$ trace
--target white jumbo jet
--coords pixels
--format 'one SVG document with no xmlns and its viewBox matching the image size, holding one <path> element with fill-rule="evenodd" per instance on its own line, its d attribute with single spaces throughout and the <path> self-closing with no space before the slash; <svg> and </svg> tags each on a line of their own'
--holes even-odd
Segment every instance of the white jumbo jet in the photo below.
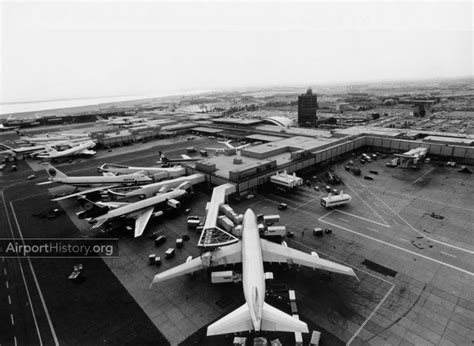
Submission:
<svg viewBox="0 0 474 346">
<path fill-rule="evenodd" d="M 82 142 L 77 144 L 71 143 L 71 147 L 67 149 L 63 150 L 57 150 L 53 148 L 53 147 L 49 145 L 45 145 L 45 151 L 35 154 L 34 157 L 44 159 L 53 159 L 77 155 L 92 156 L 96 154 L 96 152 L 90 149 L 96 146 L 95 142 L 91 141 Z"/>
<path fill-rule="evenodd" d="M 248 209 L 245 213 L 243 223 L 242 239 L 237 243 L 223 247 L 213 252 L 208 252 L 199 257 L 159 274 L 155 275 L 150 287 L 154 284 L 208 267 L 205 263 L 209 260 L 211 266 L 225 265 L 242 262 L 242 284 L 246 303 L 239 308 L 207 327 L 207 336 L 255 330 L 295 332 L 308 332 L 307 324 L 265 303 L 265 276 L 263 262 L 292 263 L 342 274 L 357 277 L 351 268 L 278 244 L 260 238 L 257 226 L 256 216 L 252 210 Z"/>
<path fill-rule="evenodd" d="M 181 177 L 175 178 L 177 179 L 166 180 L 159 182 L 140 186 L 135 189 L 131 191 L 121 191 L 120 192 L 121 188 L 111 189 L 107 190 L 111 193 L 124 198 L 138 197 L 141 199 L 149 198 L 159 193 L 167 192 L 171 189 L 175 188 L 187 181 L 191 186 L 205 181 L 205 175 L 198 173 L 192 175 Z"/>
<path fill-rule="evenodd" d="M 105 187 L 100 187 L 62 196 L 52 199 L 52 201 L 59 201 L 75 197 L 81 197 L 97 191 L 106 191 L 121 198 L 126 199 L 133 198 L 144 199 L 152 197 L 160 193 L 168 192 L 173 189 L 186 182 L 191 186 L 205 181 L 204 175 L 198 173 L 191 175 L 177 178 L 139 186 L 127 187 L 115 187 L 111 186 Z"/>
<path fill-rule="evenodd" d="M 169 206 L 176 209 L 180 207 L 180 203 L 177 199 L 184 197 L 187 193 L 185 189 L 190 185 L 184 183 L 175 190 L 133 203 L 107 202 L 99 202 L 95 203 L 83 198 L 79 200 L 86 210 L 82 212 L 78 213 L 79 218 L 91 218 L 90 223 L 93 223 L 92 229 L 99 229 L 104 225 L 117 219 L 126 218 L 130 218 L 135 219 L 134 237 L 138 237 L 142 235 L 148 222 L 152 216 L 156 217 L 162 215 L 163 211 L 159 210 L 155 212 L 154 210 L 156 206 L 166 203 Z M 97 212 L 98 216 L 92 216 Z"/>
<path fill-rule="evenodd" d="M 135 185 L 153 182 L 151 178 L 143 174 L 137 173 L 117 176 L 112 174 L 103 176 L 80 176 L 70 177 L 48 163 L 44 163 L 43 165 L 49 177 L 49 181 L 36 184 L 39 185 L 43 185 L 53 183 L 57 183 L 79 187 L 85 187 L 94 185 L 117 184 L 112 186 L 127 185 Z"/>
<path fill-rule="evenodd" d="M 401 160 L 411 161 L 415 164 L 424 159 L 429 149 L 421 147 L 417 147 L 419 148 L 412 149 L 402 154 L 396 154 L 394 155 L 403 159 Z"/>
<path fill-rule="evenodd" d="M 182 176 L 186 174 L 185 168 L 179 166 L 167 168 L 159 167 L 140 167 L 128 166 L 117 164 L 113 164 L 105 163 L 97 168 L 99 172 L 108 172 L 116 174 L 129 174 L 139 172 L 143 172 L 147 174 L 147 175 L 151 175 L 159 173 L 165 173 L 171 177 L 177 177 Z"/>
</svg>

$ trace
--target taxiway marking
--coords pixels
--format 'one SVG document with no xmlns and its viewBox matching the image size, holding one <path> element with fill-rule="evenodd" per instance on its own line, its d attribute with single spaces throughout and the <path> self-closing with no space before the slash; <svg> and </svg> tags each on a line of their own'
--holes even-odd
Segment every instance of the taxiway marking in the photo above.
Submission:
<svg viewBox="0 0 474 346">
<path fill-rule="evenodd" d="M 5 277 L 7 275 L 7 271 L 5 267 L 4 270 L 3 269 L 4 272 Z"/>
<path fill-rule="evenodd" d="M 360 196 L 357 192 L 348 185 L 346 183 L 346 185 L 362 202 L 378 216 L 380 220 L 382 220 L 385 225 L 389 227 L 390 227 L 385 219 L 382 218 L 368 203 L 361 197 Z M 349 175 L 347 172 L 345 173 L 348 175 Z"/>
<path fill-rule="evenodd" d="M 59 344 L 54 328 L 52 324 L 51 318 L 48 310 L 40 287 L 33 267 L 31 261 L 32 260 L 28 257 L 27 259 L 29 264 L 30 269 L 32 273 L 33 278 L 37 288 L 39 296 L 43 306 L 48 322 L 54 341 L 56 346 L 60 345 Z M 14 208 L 12 204 L 12 201 L 9 201 L 9 202 L 13 215 L 17 228 L 21 238 L 23 239 L 24 238 L 20 228 L 16 214 Z"/>
<path fill-rule="evenodd" d="M 419 180 L 424 177 L 424 176 L 428 174 L 434 170 L 434 167 L 432 168 L 423 174 L 414 181 L 414 183 L 417 183 L 418 181 Z"/>
<path fill-rule="evenodd" d="M 406 239 L 402 238 L 399 238 L 399 240 L 405 242 L 409 243 L 410 241 Z"/>
<path fill-rule="evenodd" d="M 379 188 L 375 187 L 371 187 L 372 190 L 384 191 L 394 195 L 396 195 L 404 197 L 408 197 L 433 203 L 445 205 L 454 208 L 461 209 L 469 211 L 474 212 L 474 209 L 467 208 L 460 206 L 448 203 L 443 202 L 415 196 L 416 195 L 411 195 L 403 194 L 396 192 L 388 190 L 383 190 Z"/>
<path fill-rule="evenodd" d="M 8 295 L 8 300 L 10 306 L 11 304 L 11 299 L 10 295 Z"/>
<path fill-rule="evenodd" d="M 314 197 L 316 198 L 313 198 L 306 202 L 296 205 L 295 208 L 298 209 L 305 205 L 313 202 L 318 199 L 320 198 L 318 197 Z"/>
<path fill-rule="evenodd" d="M 30 195 L 23 197 L 22 197 L 15 199 L 15 201 L 20 200 L 28 199 L 29 198 L 38 196 L 46 194 L 49 194 L 49 190 L 48 190 L 45 192 Z"/>
<path fill-rule="evenodd" d="M 10 314 L 11 319 L 11 323 L 13 327 L 14 325 L 14 319 L 13 314 Z"/>
<path fill-rule="evenodd" d="M 362 324 L 352 337 L 349 340 L 346 345 L 350 345 L 361 331 L 363 330 L 365 326 L 369 321 L 375 314 L 376 312 L 381 306 L 392 292 L 395 286 L 394 283 L 393 285 L 385 295 L 368 317 Z"/>
<path fill-rule="evenodd" d="M 19 258 L 17 258 L 18 263 L 24 284 L 27 294 L 28 300 L 32 314 L 35 325 L 36 328 L 40 346 L 44 345 L 43 344 L 35 313 L 28 287 L 22 266 Z M 7 220 L 12 238 L 15 238 L 13 232 L 11 221 L 5 200 L 4 194 L 4 190 L 2 190 L 1 193 L 4 206 L 7 218 Z M 15 339 L 15 344 L 16 342 L 16 337 Z"/>
<path fill-rule="evenodd" d="M 353 217 L 358 218 L 362 220 L 364 220 L 368 222 L 374 223 L 384 227 L 391 228 L 388 224 L 383 224 L 366 218 L 350 213 L 337 209 L 338 210 L 334 210 L 334 211 L 348 215 L 352 216 Z"/>
<path fill-rule="evenodd" d="M 460 251 L 466 252 L 470 254 L 474 254 L 474 251 L 454 245 L 440 241 L 428 236 L 415 228 L 409 223 L 383 200 L 371 191 L 370 189 L 353 178 L 360 185 L 365 187 L 366 191 L 370 193 L 373 197 L 377 199 L 382 203 L 396 216 L 404 223 L 414 231 L 420 235 L 424 236 L 427 239 L 436 243 L 449 247 L 456 249 Z M 397 219 L 392 219 L 395 223 L 400 224 L 395 220 Z"/>
<path fill-rule="evenodd" d="M 337 217 L 337 219 L 347 223 L 349 223 L 351 222 L 347 220 L 339 217 Z"/>
<path fill-rule="evenodd" d="M 14 338 L 14 345 L 17 346 L 17 340 L 15 335 Z"/>
<path fill-rule="evenodd" d="M 331 256 L 323 253 L 324 252 L 318 252 L 324 255 L 329 259 L 334 260 L 340 263 L 362 272 L 368 275 L 376 278 L 392 286 L 390 288 L 384 297 L 374 309 L 371 313 L 366 319 L 347 343 L 346 345 L 350 345 L 350 344 L 357 336 L 361 332 L 365 326 L 374 315 L 388 297 L 395 287 L 395 284 L 387 280 L 360 268 L 358 268 L 343 261 L 338 260 Z M 298 241 L 291 239 L 290 242 L 296 243 L 310 251 L 316 251 L 305 244 Z M 331 213 L 332 211 L 325 215 L 325 216 Z M 361 281 L 357 278 L 359 282 Z"/>
<path fill-rule="evenodd" d="M 455 258 L 456 258 L 458 257 L 454 255 L 443 251 L 440 251 L 441 254 Z"/>
<path fill-rule="evenodd" d="M 373 237 L 364 234 L 359 232 L 354 231 L 339 225 L 321 219 L 320 217 L 318 220 L 333 226 L 333 227 L 337 227 L 346 231 L 374 241 L 378 242 L 382 244 L 387 245 L 400 250 L 434 262 L 448 267 L 469 275 L 474 277 L 474 273 L 464 269 L 455 266 L 441 261 L 421 254 L 415 252 L 404 248 Z"/>
<path fill-rule="evenodd" d="M 378 230 L 373 228 L 367 227 L 367 229 L 377 232 L 377 233 L 381 231 Z"/>
<path fill-rule="evenodd" d="M 6 285 L 7 290 L 9 288 L 9 284 L 7 279 L 5 283 Z"/>
</svg>

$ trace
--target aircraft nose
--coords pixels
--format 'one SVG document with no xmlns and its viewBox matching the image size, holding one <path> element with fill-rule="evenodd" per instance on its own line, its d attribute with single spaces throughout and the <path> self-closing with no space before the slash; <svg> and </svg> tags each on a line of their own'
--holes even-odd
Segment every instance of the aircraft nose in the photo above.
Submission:
<svg viewBox="0 0 474 346">
<path fill-rule="evenodd" d="M 247 209 L 244 215 L 244 217 L 255 217 L 255 215 L 253 211 L 249 208 L 250 209 Z"/>
</svg>

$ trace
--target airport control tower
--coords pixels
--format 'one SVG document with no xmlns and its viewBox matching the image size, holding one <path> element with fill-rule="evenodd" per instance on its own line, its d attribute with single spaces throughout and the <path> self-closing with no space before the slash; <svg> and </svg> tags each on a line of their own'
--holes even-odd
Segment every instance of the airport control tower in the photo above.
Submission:
<svg viewBox="0 0 474 346">
<path fill-rule="evenodd" d="M 312 93 L 312 89 L 310 87 L 306 92 L 298 97 L 298 125 L 304 127 L 316 127 L 317 123 L 317 116 L 316 114 L 318 106 L 317 99 L 317 95 Z"/>
</svg>

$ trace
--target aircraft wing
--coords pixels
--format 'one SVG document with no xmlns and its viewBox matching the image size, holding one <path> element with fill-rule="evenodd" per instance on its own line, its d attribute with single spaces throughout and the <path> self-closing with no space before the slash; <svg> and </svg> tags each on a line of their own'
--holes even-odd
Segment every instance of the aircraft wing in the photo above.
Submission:
<svg viewBox="0 0 474 346">
<path fill-rule="evenodd" d="M 201 257 L 197 257 L 188 262 L 182 264 L 163 272 L 156 275 L 155 276 L 150 286 L 150 289 L 153 284 L 160 282 L 183 275 L 194 272 L 207 267 L 203 262 Z M 211 266 L 215 266 L 228 264 L 237 263 L 242 261 L 241 250 L 241 244 L 239 241 L 238 243 L 226 246 L 223 247 L 213 252 L 211 256 Z"/>
<path fill-rule="evenodd" d="M 138 237 L 142 235 L 147 224 L 153 212 L 154 208 L 155 207 L 150 207 L 142 212 L 136 219 L 135 223 L 134 238 Z"/>
<path fill-rule="evenodd" d="M 111 186 L 98 187 L 82 191 L 64 196 L 52 199 L 52 201 L 59 201 L 67 199 L 73 197 L 86 195 L 86 194 L 98 191 L 105 190 L 106 190 L 114 187 L 118 185 L 109 185 Z"/>
<path fill-rule="evenodd" d="M 106 206 L 110 208 L 111 209 L 116 209 L 126 205 L 127 205 L 131 204 L 127 202 L 97 202 L 96 204 L 100 205 L 101 206 Z"/>
<path fill-rule="evenodd" d="M 153 284 L 160 282 L 196 271 L 201 269 L 205 267 L 202 262 L 201 257 L 197 257 L 188 262 L 184 263 L 154 276 L 152 283 L 150 285 L 150 289 Z"/>
<path fill-rule="evenodd" d="M 238 263 L 242 262 L 242 254 L 241 243 L 239 240 L 238 242 L 230 245 L 224 246 L 220 248 L 212 253 L 212 266 L 225 265 L 231 264 Z"/>
<path fill-rule="evenodd" d="M 186 160 L 190 160 L 193 159 L 189 156 L 185 154 L 181 154 L 181 157 Z"/>
<path fill-rule="evenodd" d="M 245 331 L 249 331 L 254 329 L 250 316 L 250 313 L 247 302 L 243 304 L 243 305 L 225 316 L 207 327 L 207 336 L 239 332 Z"/>
<path fill-rule="evenodd" d="M 292 316 L 287 314 L 284 312 L 279 310 L 264 302 L 263 308 L 261 329 L 268 331 L 291 332 L 296 332 L 309 333 L 308 329 L 307 324 Z"/>
<path fill-rule="evenodd" d="M 317 269 L 325 270 L 351 276 L 357 277 L 352 268 L 319 258 L 319 257 L 311 255 L 295 249 L 261 239 L 263 260 L 267 262 L 288 263 L 293 263 Z"/>
<path fill-rule="evenodd" d="M 111 172 L 102 172 L 103 176 L 116 176 L 116 174 Z"/>
</svg>

